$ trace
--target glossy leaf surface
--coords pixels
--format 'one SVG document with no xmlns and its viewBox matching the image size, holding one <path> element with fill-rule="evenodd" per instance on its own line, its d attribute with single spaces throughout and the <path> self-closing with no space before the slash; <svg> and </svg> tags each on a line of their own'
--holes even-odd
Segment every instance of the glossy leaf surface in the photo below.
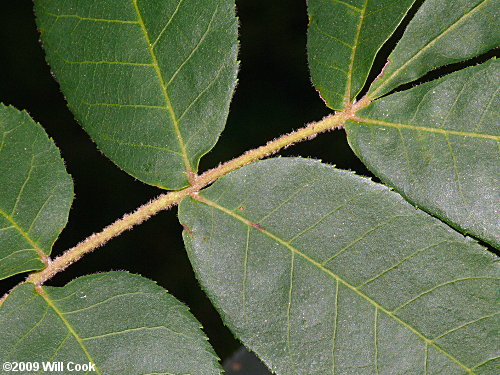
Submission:
<svg viewBox="0 0 500 375">
<path fill-rule="evenodd" d="M 498 20 L 500 9 L 500 0 L 426 0 L 420 8 L 406 29 L 403 36 L 394 50 L 389 57 L 389 62 L 382 77 L 374 82 L 369 92 L 370 97 L 375 98 L 389 92 L 400 85 L 417 79 L 435 68 L 452 63 L 462 61 L 484 53 L 500 44 L 500 31 L 498 25 Z"/>
<path fill-rule="evenodd" d="M 472 240 L 464 237 L 441 222 L 416 209 L 386 187 L 315 161 L 300 159 L 272 159 L 244 167 L 225 176 L 194 198 L 184 198 L 178 215 L 186 230 L 183 236 L 192 263 L 202 285 L 232 331 L 277 374 L 491 374 L 499 373 L 494 333 L 498 324 L 495 296 L 499 286 L 497 258 Z"/>
<path fill-rule="evenodd" d="M 459 228 L 466 233 L 470 233 L 496 246 L 500 246 L 500 229 L 498 225 L 498 203 L 500 199 L 500 171 L 498 143 L 500 139 L 500 129 L 498 125 L 500 102 L 498 91 L 500 79 L 500 60 L 491 60 L 484 64 L 463 70 L 403 92 L 397 93 L 376 101 L 367 108 L 358 112 L 359 122 L 347 122 L 346 129 L 351 147 L 367 166 L 386 183 L 393 187 L 418 206 Z"/>
<path fill-rule="evenodd" d="M 376 54 L 383 44 L 392 34 L 415 0 L 385 0 L 379 1 L 357 0 L 308 0 L 309 21 L 308 44 L 308 61 L 314 85 L 329 107 L 338 110 L 342 109 L 355 98 L 364 85 Z"/>
<path fill-rule="evenodd" d="M 195 0 L 162 1 L 158 0 L 35 0 L 37 20 L 48 61 L 75 116 L 103 152 L 113 161 L 131 175 L 147 183 L 169 189 L 177 189 L 188 185 L 189 172 L 196 172 L 200 157 L 212 148 L 224 127 L 236 81 L 237 27 L 233 0 L 206 0 L 201 3 Z"/>
<path fill-rule="evenodd" d="M 32 284 L 22 284 L 13 291 L 0 308 L 0 329 L 2 336 L 0 343 L 0 358 L 4 361 L 15 362 L 70 362 L 95 365 L 95 374 L 125 375 L 150 374 L 180 374 L 205 375 L 221 373 L 217 358 L 200 328 L 200 323 L 189 313 L 187 308 L 155 283 L 142 277 L 124 272 L 112 272 L 81 277 L 60 288 L 43 286 L 38 293 Z M 18 373 L 33 374 L 29 371 Z"/>
<path fill-rule="evenodd" d="M 50 254 L 52 246 L 66 223 L 73 198 L 73 182 L 66 170 L 58 149 L 39 124 L 35 123 L 29 115 L 14 108 L 0 104 L 0 271 L 0 279 L 22 272 L 41 269 L 45 266 L 42 260 Z"/>
</svg>

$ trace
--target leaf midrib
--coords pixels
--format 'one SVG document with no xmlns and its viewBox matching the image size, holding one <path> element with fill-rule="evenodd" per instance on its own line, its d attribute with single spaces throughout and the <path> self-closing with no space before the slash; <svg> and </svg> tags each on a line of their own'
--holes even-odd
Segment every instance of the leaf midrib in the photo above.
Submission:
<svg viewBox="0 0 500 375">
<path fill-rule="evenodd" d="M 500 136 L 489 134 L 470 132 L 466 132 L 437 128 L 414 125 L 411 124 L 397 123 L 358 117 L 356 117 L 349 120 L 360 125 L 365 124 L 385 126 L 397 128 L 403 128 L 418 131 L 422 131 L 441 134 L 446 135 L 454 135 L 475 138 L 490 139 L 496 141 L 500 141 Z"/>
<path fill-rule="evenodd" d="M 1 209 L 0 210 L 0 214 L 8 221 L 12 224 L 12 225 L 21 235 L 33 248 L 33 250 L 37 253 L 40 258 L 40 261 L 45 262 L 43 261 L 47 259 L 47 255 L 46 255 L 35 241 L 31 239 L 27 232 L 24 231 L 11 216 Z"/>
<path fill-rule="evenodd" d="M 352 48 L 351 53 L 349 66 L 348 71 L 346 92 L 344 102 L 345 107 L 349 106 L 351 102 L 352 78 L 352 76 L 354 65 L 357 48 L 359 44 L 359 39 L 361 32 L 362 26 L 364 21 L 365 15 L 369 0 L 365 0 L 363 7 L 360 12 L 359 21 L 355 38 Z"/>
<path fill-rule="evenodd" d="M 182 156 L 186 170 L 188 180 L 193 171 L 189 158 L 187 154 L 186 148 L 173 107 L 168 94 L 161 70 L 160 70 L 157 58 L 147 30 L 137 3 L 138 0 L 132 0 L 133 5 L 138 19 L 138 22 L 145 38 L 148 50 L 152 60 L 153 67 L 157 75 L 165 102 L 166 102 L 167 110 L 172 120 L 173 125 L 182 154 Z"/>
<path fill-rule="evenodd" d="M 217 209 L 222 212 L 242 222 L 250 227 L 260 231 L 260 232 L 289 249 L 293 253 L 299 255 L 307 261 L 339 282 L 367 301 L 376 308 L 388 315 L 391 318 L 421 338 L 427 345 L 431 345 L 465 370 L 468 374 L 475 374 L 471 369 L 462 363 L 454 356 L 443 349 L 432 340 L 425 336 L 412 326 L 396 316 L 391 312 L 360 291 L 355 287 L 319 263 L 291 245 L 279 237 L 260 227 L 257 229 L 251 221 L 214 202 L 199 194 L 198 194 L 195 199 L 200 202 Z"/>
<path fill-rule="evenodd" d="M 398 68 L 389 76 L 383 81 L 381 85 L 372 92 L 369 96 L 373 99 L 377 98 L 377 93 L 390 82 L 396 77 L 400 71 L 404 69 L 424 52 L 430 48 L 443 37 L 453 30 L 465 20 L 477 11 L 491 0 L 484 0 L 483 2 L 477 5 L 457 20 L 445 30 L 441 32 L 438 36 L 433 39 L 424 46 L 414 55 Z"/>
<path fill-rule="evenodd" d="M 90 362 L 95 365 L 95 371 L 98 375 L 102 375 L 96 363 L 93 359 L 83 341 L 76 331 L 75 331 L 70 323 L 64 316 L 63 312 L 59 310 L 52 300 L 45 292 L 42 287 L 37 287 L 36 290 L 37 292 L 53 310 L 76 340 Z"/>
</svg>

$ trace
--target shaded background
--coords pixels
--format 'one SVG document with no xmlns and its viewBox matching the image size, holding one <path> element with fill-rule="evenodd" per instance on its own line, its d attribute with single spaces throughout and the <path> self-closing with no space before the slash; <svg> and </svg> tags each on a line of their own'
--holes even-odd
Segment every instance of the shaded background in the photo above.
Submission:
<svg viewBox="0 0 500 375">
<path fill-rule="evenodd" d="M 91 140 L 74 120 L 45 62 L 34 20 L 32 1 L 26 0 L 0 1 L 2 10 L 0 14 L 0 101 L 28 111 L 35 120 L 41 123 L 60 149 L 68 170 L 75 182 L 75 197 L 68 224 L 52 250 L 55 256 L 162 192 L 158 189 L 145 185 L 121 171 L 99 152 Z M 240 20 L 241 62 L 238 85 L 225 131 L 216 147 L 201 160 L 200 173 L 282 134 L 301 127 L 308 122 L 319 120 L 329 112 L 311 85 L 306 60 L 306 40 L 307 20 L 305 0 L 268 1 L 260 0 L 237 0 L 237 9 Z M 72 279 L 85 274 L 113 270 L 127 270 L 154 280 L 191 308 L 192 312 L 202 323 L 218 355 L 223 359 L 228 358 L 240 345 L 226 328 L 197 283 L 183 247 L 180 227 L 174 210 L 159 214 L 132 231 L 125 233 L 81 260 L 46 284 L 60 287 Z M 342 168 L 356 170 L 359 174 L 370 175 L 348 147 L 343 130 L 317 136 L 314 140 L 288 148 L 280 155 L 314 157 Z M 0 282 L 0 296 L 22 280 L 24 275 Z"/>
</svg>

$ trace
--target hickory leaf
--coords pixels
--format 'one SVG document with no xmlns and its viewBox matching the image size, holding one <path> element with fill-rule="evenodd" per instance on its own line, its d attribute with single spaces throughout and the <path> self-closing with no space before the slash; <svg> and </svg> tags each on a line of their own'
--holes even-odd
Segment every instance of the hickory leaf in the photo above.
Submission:
<svg viewBox="0 0 500 375">
<path fill-rule="evenodd" d="M 301 159 L 271 159 L 233 171 L 193 198 L 184 198 L 179 208 L 179 217 L 185 228 L 183 236 L 192 264 L 203 287 L 234 333 L 265 361 L 271 370 L 281 375 L 298 374 L 495 374 L 497 366 L 494 331 L 498 325 L 498 307 L 494 297 L 499 285 L 497 258 L 472 240 L 462 236 L 438 220 L 414 208 L 387 187 L 316 161 Z"/>
<path fill-rule="evenodd" d="M 498 142 L 500 138 L 497 122 L 499 104 L 498 93 L 499 64 L 494 60 L 477 67 L 465 69 L 425 84 L 380 98 L 405 83 L 418 79 L 435 68 L 479 55 L 497 47 L 500 41 L 500 33 L 494 19 L 500 8 L 499 0 L 427 0 L 422 2 L 388 59 L 387 63 L 371 85 L 362 105 L 353 117 L 347 121 L 345 127 L 351 147 L 368 168 L 383 181 L 393 187 L 411 202 L 455 227 L 465 234 L 471 234 L 498 248 L 500 244 L 496 201 L 500 198 L 498 187 Z M 336 87 L 342 87 L 341 83 L 330 76 L 327 70 L 317 71 L 316 56 L 321 53 L 325 58 L 339 58 L 338 46 L 332 44 L 337 40 L 331 37 L 329 42 L 308 43 L 310 68 L 316 88 L 321 92 L 324 81 Z M 317 2 L 335 10 L 321 21 L 334 29 L 351 4 L 334 0 Z M 366 70 L 361 71 L 354 69 L 347 75 L 353 82 L 358 79 L 362 88 L 373 59 L 366 60 Z M 394 12 L 394 3 L 390 2 L 388 6 L 382 7 L 377 14 L 385 20 L 399 19 Z M 384 21 L 379 21 L 378 27 L 385 27 L 386 33 L 378 37 L 382 43 L 392 31 Z M 357 93 L 352 97 L 347 97 L 340 109 L 348 108 Z M 321 34 L 311 26 L 309 39 Z M 376 3 L 381 6 L 381 2 L 369 1 L 364 5 Z"/>
<path fill-rule="evenodd" d="M 357 113 L 358 120 L 346 122 L 346 130 L 351 147 L 369 168 L 386 183 L 392 186 L 416 205 L 450 223 L 466 233 L 470 233 L 496 246 L 500 246 L 500 229 L 498 225 L 498 201 L 500 197 L 499 185 L 500 167 L 498 160 L 498 145 L 500 134 L 498 123 L 500 103 L 498 92 L 500 77 L 500 61 L 491 60 L 481 65 L 465 69 L 417 87 L 382 98 Z"/>
<path fill-rule="evenodd" d="M 104 153 L 122 169 L 144 182 L 167 189 L 183 188 L 197 170 L 199 159 L 213 147 L 224 127 L 236 81 L 237 27 L 233 0 L 205 0 L 202 7 L 197 0 L 162 1 L 154 0 L 92 0 L 85 1 L 35 0 L 37 22 L 47 59 L 76 118 Z"/>
<path fill-rule="evenodd" d="M 96 369 L 87 373 L 102 375 L 107 374 L 133 375 L 142 374 L 186 374 L 199 375 L 222 374 L 217 358 L 200 328 L 200 323 L 189 313 L 187 308 L 155 283 L 142 277 L 124 272 L 110 272 L 77 278 L 63 287 L 42 287 L 36 290 L 33 284 L 22 284 L 13 291 L 0 308 L 0 329 L 2 336 L 0 343 L 0 358 L 5 361 L 36 362 L 40 365 L 45 362 L 77 363 L 81 364 L 92 363 Z"/>
<path fill-rule="evenodd" d="M 377 52 L 391 35 L 415 0 L 385 0 L 379 1 L 357 0 L 308 0 L 309 21 L 308 42 L 308 59 L 313 83 L 329 107 L 333 109 L 342 109 L 353 101 L 364 85 Z"/>
<path fill-rule="evenodd" d="M 393 52 L 389 56 L 388 64 L 381 77 L 373 83 L 368 94 L 372 99 L 387 93 L 404 83 L 415 80 L 431 70 L 444 65 L 472 58 L 498 46 L 500 42 L 500 33 L 498 25 L 498 19 L 500 8 L 500 0 L 426 0 L 420 8 L 408 26 Z"/>
<path fill-rule="evenodd" d="M 499 264 L 493 248 L 500 246 L 498 224 L 498 60 L 485 61 L 500 40 L 495 18 L 500 8 L 500 0 L 309 0 L 308 58 L 313 83 L 334 113 L 203 172 L 198 172 L 199 159 L 213 147 L 224 127 L 236 81 L 238 40 L 234 0 L 34 0 L 38 27 L 48 62 L 74 115 L 102 151 L 119 167 L 143 182 L 175 192 L 165 192 L 54 257 L 49 256 L 53 244 L 65 224 L 72 199 L 72 182 L 52 141 L 28 114 L 0 105 L 0 279 L 25 271 L 35 271 L 0 299 L 0 361 L 3 373 L 12 364 L 80 363 L 96 366 L 86 374 L 133 375 L 221 375 L 217 357 L 188 309 L 151 280 L 124 272 L 112 272 L 80 277 L 62 287 L 45 286 L 53 277 L 87 254 L 154 215 L 178 204 L 184 242 L 197 278 L 233 334 L 277 375 L 467 374 L 496 375 L 500 373 L 497 339 L 498 315 Z M 353 151 L 387 186 L 311 159 L 285 158 L 256 162 L 295 143 L 344 126 Z M 266 60 L 266 75 L 253 75 L 269 92 L 245 97 L 262 105 L 255 130 L 271 127 L 280 106 L 270 101 L 275 87 L 267 80 L 281 75 L 289 88 L 294 78 L 285 77 L 290 59 L 283 43 L 272 47 L 279 57 Z M 122 247 L 106 258 L 127 265 L 161 276 L 157 281 L 185 288 L 183 270 L 171 274 L 176 265 L 153 264 L 148 243 L 138 240 L 134 255 Z M 77 146 L 95 187 L 106 185 L 108 195 L 92 193 L 89 215 L 100 217 L 112 208 L 110 197 L 126 200 L 131 197 L 113 177 L 101 176 Z M 161 233 L 146 240 L 175 255 L 175 240 Z M 61 114 L 65 109 L 46 101 L 36 109 Z M 269 14 L 280 15 L 259 28 L 279 27 L 287 12 Z M 245 371 L 241 356 L 226 364 L 237 373 Z M 290 119 L 309 106 L 299 100 L 298 109 L 283 116 Z M 252 136 L 239 117 L 241 136 Z M 292 29 L 282 28 L 282 36 L 293 41 Z M 24 374 L 42 373 L 44 369 L 25 368 Z M 97 254 L 86 266 L 99 267 Z M 22 51 L 22 43 L 3 52 Z M 266 43 L 281 39 L 271 32 Z M 14 38 L 18 33 L 0 23 Z M 266 2 L 270 10 L 282 2 Z M 200 310 L 200 320 L 212 324 Z M 280 60 L 279 68 L 268 64 Z"/>
<path fill-rule="evenodd" d="M 66 170 L 58 149 L 39 124 L 35 123 L 29 115 L 12 107 L 0 104 L 0 279 L 23 272 L 43 269 L 53 244 L 66 224 L 73 197 L 73 182 Z"/>
</svg>

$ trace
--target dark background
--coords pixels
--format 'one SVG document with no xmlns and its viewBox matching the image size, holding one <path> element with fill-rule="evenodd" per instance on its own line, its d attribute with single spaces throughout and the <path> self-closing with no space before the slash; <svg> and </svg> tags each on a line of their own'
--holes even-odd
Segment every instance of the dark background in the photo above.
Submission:
<svg viewBox="0 0 500 375">
<path fill-rule="evenodd" d="M 159 189 L 143 184 L 121 171 L 99 152 L 91 140 L 74 120 L 45 62 L 34 20 L 31 0 L 0 0 L 0 101 L 28 111 L 35 120 L 41 123 L 60 149 L 68 170 L 75 182 L 75 197 L 68 224 L 53 249 L 53 256 L 57 256 L 80 241 L 161 193 Z M 219 142 L 211 152 L 202 159 L 200 168 L 202 172 L 283 134 L 317 120 L 330 113 L 311 85 L 307 67 L 306 46 L 307 17 L 305 0 L 237 0 L 237 10 L 240 21 L 241 61 L 239 81 L 226 128 Z M 180 227 L 174 209 L 159 214 L 133 230 L 125 233 L 81 260 L 49 281 L 47 285 L 62 286 L 75 277 L 91 273 L 113 270 L 127 270 L 154 280 L 191 308 L 193 313 L 202 323 L 216 351 L 222 359 L 228 358 L 240 345 L 226 328 L 198 285 L 183 247 Z M 345 169 L 352 169 L 363 175 L 371 175 L 349 149 L 342 130 L 319 135 L 314 140 L 296 145 L 283 151 L 280 155 L 313 157 Z M 403 24 L 379 54 L 371 74 L 372 78 L 377 75 L 404 26 L 422 1 L 418 0 Z M 466 62 L 438 69 L 413 84 L 432 79 L 460 68 L 482 62 L 498 54 L 497 50 Z M 0 296 L 23 279 L 24 274 L 0 282 Z"/>
</svg>

